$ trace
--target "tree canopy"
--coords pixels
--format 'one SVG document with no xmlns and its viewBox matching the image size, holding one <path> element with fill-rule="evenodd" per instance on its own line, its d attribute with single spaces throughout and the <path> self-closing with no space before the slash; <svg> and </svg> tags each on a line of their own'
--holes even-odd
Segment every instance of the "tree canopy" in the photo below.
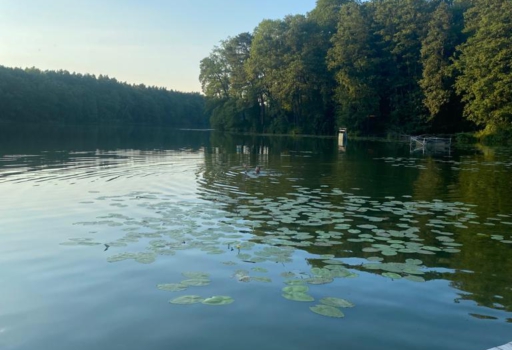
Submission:
<svg viewBox="0 0 512 350">
<path fill-rule="evenodd" d="M 141 85 L 130 85 L 105 76 L 84 75 L 62 71 L 43 71 L 35 68 L 25 69 L 0 67 L 0 122 L 86 124 L 109 123 L 138 124 L 178 127 L 209 127 L 209 121 L 204 111 L 204 96 L 197 93 L 185 93 Z"/>
<path fill-rule="evenodd" d="M 201 64 L 201 80 L 214 129 L 283 133 L 331 134 L 340 126 L 357 133 L 416 132 L 452 132 L 489 126 L 512 128 L 512 2 L 507 0 L 372 0 L 363 2 L 344 0 L 317 0 L 316 7 L 306 15 L 287 16 L 282 19 L 262 21 L 252 33 L 244 33 L 221 42 Z"/>
</svg>

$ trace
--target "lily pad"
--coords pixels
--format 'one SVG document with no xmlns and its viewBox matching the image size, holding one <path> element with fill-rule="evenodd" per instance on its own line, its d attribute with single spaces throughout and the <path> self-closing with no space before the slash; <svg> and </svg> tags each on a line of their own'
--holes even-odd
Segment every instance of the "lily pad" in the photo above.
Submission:
<svg viewBox="0 0 512 350">
<path fill-rule="evenodd" d="M 331 278 L 332 276 L 332 272 L 327 269 L 314 267 L 314 268 L 311 269 L 311 273 L 317 277 Z"/>
<path fill-rule="evenodd" d="M 184 280 L 180 282 L 182 285 L 189 286 L 205 286 L 210 284 L 210 280 L 208 279 L 202 279 L 198 278 L 196 279 L 190 279 Z"/>
<path fill-rule="evenodd" d="M 288 279 L 290 280 L 285 280 L 284 283 L 288 285 L 304 285 L 306 282 L 304 280 L 296 279 Z"/>
<path fill-rule="evenodd" d="M 356 306 L 352 303 L 344 299 L 332 297 L 328 297 L 320 299 L 320 303 L 330 306 L 334 307 L 349 308 Z"/>
<path fill-rule="evenodd" d="M 401 279 L 402 277 L 402 276 L 396 273 L 390 272 L 384 272 L 386 273 L 382 273 L 382 276 L 388 277 L 392 279 Z"/>
<path fill-rule="evenodd" d="M 422 260 L 416 259 L 406 259 L 406 263 L 412 265 L 421 265 L 423 263 Z"/>
<path fill-rule="evenodd" d="M 190 272 L 183 272 L 182 275 L 190 279 L 207 279 L 209 278 L 209 274 L 208 273 L 200 272 L 192 272 L 188 271 Z"/>
<path fill-rule="evenodd" d="M 344 316 L 343 312 L 337 308 L 332 306 L 324 305 L 321 304 L 310 307 L 310 310 L 315 313 L 319 314 L 323 316 L 330 317 L 339 318 L 343 318 Z"/>
<path fill-rule="evenodd" d="M 291 278 L 296 276 L 295 273 L 291 272 L 284 272 L 280 274 L 282 277 L 288 278 Z"/>
<path fill-rule="evenodd" d="M 234 302 L 234 299 L 228 296 L 213 296 L 200 301 L 204 304 L 211 305 L 225 305 L 230 304 Z"/>
<path fill-rule="evenodd" d="M 182 291 L 187 289 L 187 286 L 180 283 L 170 283 L 168 284 L 159 284 L 157 285 L 157 289 L 165 291 L 169 291 L 173 292 Z"/>
<path fill-rule="evenodd" d="M 304 292 L 294 292 L 288 293 L 284 292 L 286 293 L 282 293 L 282 296 L 287 299 L 295 301 L 306 302 L 314 301 L 314 298 L 310 295 Z"/>
<path fill-rule="evenodd" d="M 326 284 L 333 282 L 333 278 L 323 277 L 313 277 L 305 280 L 307 283 L 315 285 Z"/>
<path fill-rule="evenodd" d="M 408 275 L 404 277 L 404 279 L 414 282 L 425 282 L 425 279 L 419 276 L 409 275 Z"/>
<path fill-rule="evenodd" d="M 290 286 L 283 287 L 282 290 L 285 293 L 292 293 L 307 292 L 309 289 L 309 287 L 305 285 L 288 285 Z"/>
<path fill-rule="evenodd" d="M 177 304 L 182 304 L 182 305 L 198 303 L 202 302 L 205 299 L 201 297 L 196 295 L 184 295 L 186 296 L 181 296 L 177 298 L 170 300 L 170 303 Z"/>
</svg>

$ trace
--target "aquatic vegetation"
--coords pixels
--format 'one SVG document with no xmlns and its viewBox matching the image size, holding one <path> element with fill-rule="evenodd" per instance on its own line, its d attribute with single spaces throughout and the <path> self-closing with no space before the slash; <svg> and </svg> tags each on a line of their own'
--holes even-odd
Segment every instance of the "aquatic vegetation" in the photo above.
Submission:
<svg viewBox="0 0 512 350">
<path fill-rule="evenodd" d="M 210 305 L 226 305 L 230 304 L 234 302 L 234 299 L 228 296 L 211 296 L 213 297 L 209 297 L 201 301 L 203 304 Z"/>
<path fill-rule="evenodd" d="M 310 295 L 304 292 L 293 292 L 287 293 L 285 292 L 281 294 L 284 298 L 295 301 L 304 302 L 308 302 L 316 300 Z"/>
<path fill-rule="evenodd" d="M 200 303 L 204 301 L 205 299 L 199 296 L 195 295 L 184 295 L 171 300 L 169 302 L 173 304 L 179 304 L 184 305 Z"/>
<path fill-rule="evenodd" d="M 344 316 L 343 312 L 337 308 L 332 306 L 320 304 L 310 307 L 310 310 L 315 313 L 319 314 L 323 316 L 338 318 L 343 318 Z"/>
<path fill-rule="evenodd" d="M 171 283 L 167 284 L 158 284 L 157 287 L 159 290 L 175 292 L 180 291 L 186 290 L 188 286 L 185 285 L 180 283 Z"/>
<path fill-rule="evenodd" d="M 209 279 L 201 278 L 195 278 L 193 279 L 189 279 L 181 281 L 180 284 L 184 285 L 185 286 L 205 286 L 210 284 L 210 280 Z"/>
<path fill-rule="evenodd" d="M 305 285 L 288 285 L 290 286 L 283 287 L 282 290 L 285 293 L 303 293 L 308 291 L 309 289 L 309 287 Z"/>
<path fill-rule="evenodd" d="M 115 252 L 107 258 L 108 263 L 128 260 L 148 264 L 166 256 L 180 255 L 182 251 L 191 250 L 204 256 L 221 254 L 230 256 L 223 261 L 212 257 L 212 261 L 228 266 L 242 266 L 247 268 L 235 270 L 231 276 L 235 281 L 244 283 L 253 282 L 272 284 L 272 278 L 264 276 L 252 276 L 251 273 L 278 273 L 285 285 L 281 295 L 288 300 L 310 302 L 316 300 L 307 287 L 337 283 L 341 279 L 358 277 L 358 269 L 362 273 L 375 273 L 393 280 L 402 279 L 406 282 L 426 282 L 424 276 L 432 260 L 460 253 L 464 246 L 459 236 L 462 232 L 476 227 L 506 225 L 512 215 L 504 215 L 482 220 L 473 211 L 474 205 L 456 202 L 414 200 L 412 195 L 390 196 L 376 198 L 354 194 L 329 186 L 312 189 L 298 185 L 283 196 L 264 199 L 262 193 L 242 194 L 237 197 L 226 194 L 216 194 L 214 202 L 172 201 L 157 193 L 137 193 L 120 198 L 102 197 L 100 200 L 123 201 L 129 205 L 131 199 L 153 216 L 134 217 L 113 213 L 98 217 L 97 221 L 81 222 L 75 225 L 118 227 L 124 236 L 109 239 L 109 249 L 146 245 L 145 251 Z M 208 286 L 211 282 L 209 272 L 186 271 L 181 274 L 187 278 L 179 283 L 158 284 L 156 288 L 166 291 L 182 291 L 189 287 Z M 339 307 L 353 307 L 352 303 L 340 298 L 328 297 L 320 299 L 320 304 L 310 308 L 314 312 L 332 317 L 343 317 Z M 274 263 L 287 269 L 287 264 L 298 263 L 297 256 L 305 254 L 311 266 L 279 272 L 263 264 Z M 496 244 L 512 244 L 512 235 L 501 231 L 478 236 Z M 74 238 L 61 245 L 94 246 L 105 245 L 100 239 Z M 231 302 L 218 296 L 205 299 L 205 304 L 220 305 Z M 355 268 L 345 261 L 346 257 L 363 259 Z M 416 161 L 403 160 L 403 166 L 417 166 Z"/>
<path fill-rule="evenodd" d="M 334 307 L 349 308 L 356 306 L 352 303 L 344 299 L 332 297 L 326 297 L 321 299 L 320 298 L 320 303 L 330 306 Z"/>
<path fill-rule="evenodd" d="M 396 273 L 390 272 L 386 272 L 382 273 L 382 275 L 383 276 L 393 279 L 401 279 L 402 277 L 402 276 Z"/>
</svg>

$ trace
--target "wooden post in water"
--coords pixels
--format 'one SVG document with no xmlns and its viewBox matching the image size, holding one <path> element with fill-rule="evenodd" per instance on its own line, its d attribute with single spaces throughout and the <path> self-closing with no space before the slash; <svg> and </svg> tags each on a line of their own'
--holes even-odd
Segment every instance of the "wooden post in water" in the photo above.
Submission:
<svg viewBox="0 0 512 350">
<path fill-rule="evenodd" d="M 345 128 L 339 128 L 338 137 L 338 146 L 341 147 L 345 147 L 347 142 L 347 129 Z"/>
</svg>

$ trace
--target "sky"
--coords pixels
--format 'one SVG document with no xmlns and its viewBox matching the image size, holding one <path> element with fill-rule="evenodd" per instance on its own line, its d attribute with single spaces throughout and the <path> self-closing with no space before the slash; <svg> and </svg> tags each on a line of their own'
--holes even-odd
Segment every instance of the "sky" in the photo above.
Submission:
<svg viewBox="0 0 512 350">
<path fill-rule="evenodd" d="M 44 70 L 67 70 L 71 72 L 108 75 L 124 82 L 162 87 L 185 92 L 201 92 L 201 87 L 198 79 L 200 60 L 208 56 L 212 50 L 220 41 L 244 32 L 251 32 L 264 19 L 281 19 L 290 14 L 305 14 L 315 7 L 316 0 L 0 0 L 0 65 L 11 67 L 34 67 Z"/>
</svg>

